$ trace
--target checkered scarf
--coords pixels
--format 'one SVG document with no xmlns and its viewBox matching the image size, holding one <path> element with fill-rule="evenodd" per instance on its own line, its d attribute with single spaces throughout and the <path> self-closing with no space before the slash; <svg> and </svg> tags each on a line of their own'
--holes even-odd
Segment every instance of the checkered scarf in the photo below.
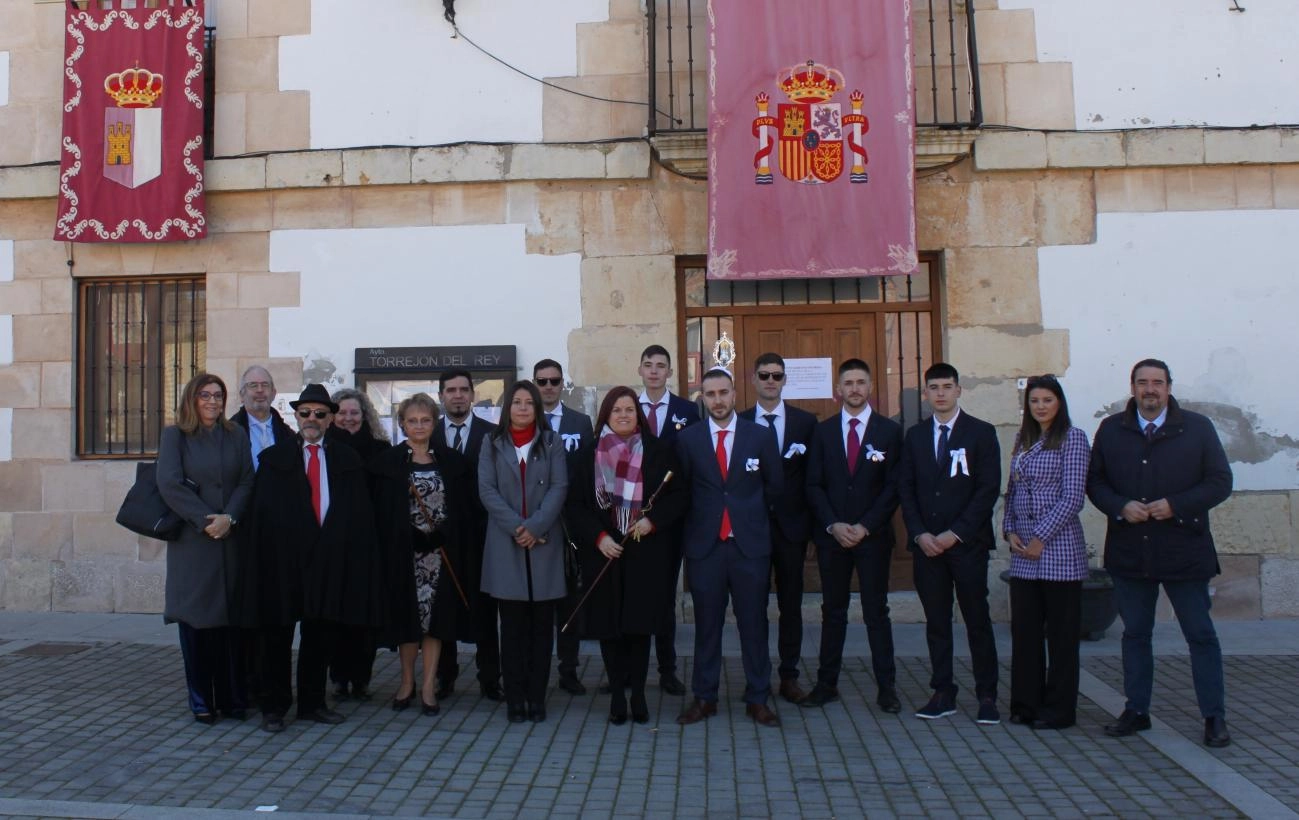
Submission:
<svg viewBox="0 0 1299 820">
<path fill-rule="evenodd" d="M 595 454 L 595 493 L 597 502 L 601 509 L 613 509 L 614 521 L 619 533 L 625 534 L 634 521 L 640 517 L 642 503 L 644 496 L 644 482 L 642 473 L 643 443 L 639 431 L 626 439 L 614 433 L 607 424 L 601 431 Z"/>
</svg>

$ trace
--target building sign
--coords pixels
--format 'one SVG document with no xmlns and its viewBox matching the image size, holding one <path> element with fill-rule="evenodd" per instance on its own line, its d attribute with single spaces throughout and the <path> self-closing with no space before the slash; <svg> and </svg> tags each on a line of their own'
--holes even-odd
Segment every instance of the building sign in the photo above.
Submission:
<svg viewBox="0 0 1299 820">
<path fill-rule="evenodd" d="M 786 384 L 781 396 L 785 399 L 790 400 L 804 399 L 809 400 L 834 399 L 833 366 L 831 358 L 786 358 L 785 362 Z"/>
<path fill-rule="evenodd" d="M 484 370 L 516 372 L 516 347 L 512 345 L 487 346 L 356 348 L 354 373 L 390 373 L 439 371 L 450 368 L 463 368 L 472 372 Z"/>
</svg>

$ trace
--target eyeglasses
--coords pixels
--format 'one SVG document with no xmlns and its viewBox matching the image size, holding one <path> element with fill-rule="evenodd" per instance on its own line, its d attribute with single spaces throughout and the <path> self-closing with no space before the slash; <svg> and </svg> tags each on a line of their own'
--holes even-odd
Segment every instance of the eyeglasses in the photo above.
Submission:
<svg viewBox="0 0 1299 820">
<path fill-rule="evenodd" d="M 759 380 L 764 381 L 772 380 L 776 382 L 782 382 L 785 378 L 785 373 L 781 372 L 764 372 L 760 371 L 756 373 Z"/>
<path fill-rule="evenodd" d="M 556 377 L 554 378 L 537 378 L 536 382 L 538 386 L 550 386 L 550 387 L 563 385 L 563 377 Z"/>
<path fill-rule="evenodd" d="M 266 390 L 271 389 L 272 386 L 270 382 L 262 381 L 258 381 L 254 382 L 245 382 L 242 389 L 249 390 Z"/>
<path fill-rule="evenodd" d="M 221 392 L 201 391 L 197 393 L 197 398 L 201 401 L 225 401 L 225 394 Z"/>
<path fill-rule="evenodd" d="M 306 419 L 313 417 L 318 420 L 324 420 L 329 414 L 329 410 L 299 410 L 296 414 L 299 418 Z"/>
</svg>

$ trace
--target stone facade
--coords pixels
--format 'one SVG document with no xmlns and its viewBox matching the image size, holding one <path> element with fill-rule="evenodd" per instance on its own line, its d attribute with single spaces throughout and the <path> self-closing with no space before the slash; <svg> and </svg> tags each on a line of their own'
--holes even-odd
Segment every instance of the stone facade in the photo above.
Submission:
<svg viewBox="0 0 1299 820">
<path fill-rule="evenodd" d="M 166 545 L 126 533 L 111 520 L 134 476 L 134 462 L 76 459 L 73 445 L 75 280 L 90 277 L 201 272 L 207 287 L 207 368 L 233 384 L 246 365 L 267 362 L 281 391 L 296 391 L 302 383 L 302 359 L 269 357 L 269 311 L 303 303 L 298 273 L 271 270 L 270 232 L 287 229 L 524 224 L 529 254 L 581 254 L 581 326 L 569 334 L 569 374 L 588 395 L 629 378 L 627 365 L 647 343 L 677 340 L 675 258 L 706 253 L 706 183 L 665 171 L 642 138 L 644 107 L 603 103 L 546 88 L 542 110 L 546 144 L 479 145 L 312 151 L 307 92 L 279 90 L 278 38 L 310 31 L 310 0 L 221 0 L 216 104 L 216 155 L 264 154 L 208 162 L 210 238 L 151 246 L 89 244 L 66 246 L 51 241 L 57 172 L 43 163 L 57 159 L 61 4 L 0 0 L 0 48 L 12 53 L 10 103 L 0 107 L 0 253 L 12 252 L 12 281 L 0 276 L 0 311 L 12 318 L 12 362 L 0 361 L 0 406 L 12 415 L 11 461 L 0 461 L 0 606 L 13 610 L 159 611 Z M 1069 64 L 1037 62 L 1032 11 L 998 9 L 992 0 L 976 2 L 986 123 L 1042 130 L 983 131 L 970 158 L 917 180 L 918 247 L 942 253 L 944 355 L 966 375 L 965 405 L 999 426 L 1006 448 L 1018 423 L 1018 380 L 1030 374 L 1069 370 L 1068 328 L 1044 327 L 1038 280 L 1038 248 L 1095 242 L 1098 212 L 1299 208 L 1299 135 L 1289 128 L 1234 132 L 1178 129 L 1105 133 L 1075 132 Z M 1225 573 L 1214 583 L 1218 612 L 1227 617 L 1299 616 L 1299 492 L 1238 493 L 1215 517 Z M 609 20 L 579 25 L 577 76 L 553 80 L 567 88 L 622 99 L 644 96 L 646 21 L 637 0 L 610 0 Z M 1100 545 L 1104 522 L 1088 511 L 1088 541 Z M 1004 588 L 993 582 L 994 612 L 1007 616 Z"/>
</svg>

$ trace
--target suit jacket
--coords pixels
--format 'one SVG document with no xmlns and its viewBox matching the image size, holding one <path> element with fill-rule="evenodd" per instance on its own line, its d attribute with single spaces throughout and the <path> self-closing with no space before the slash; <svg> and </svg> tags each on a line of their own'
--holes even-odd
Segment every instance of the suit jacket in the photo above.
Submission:
<svg viewBox="0 0 1299 820">
<path fill-rule="evenodd" d="M 681 431 L 701 420 L 698 405 L 693 401 L 669 392 L 663 427 L 659 431 L 658 438 L 668 444 L 673 445 Z"/>
<path fill-rule="evenodd" d="M 783 478 L 775 437 L 766 429 L 745 419 L 737 419 L 726 479 L 722 477 L 709 424 L 703 423 L 686 427 L 676 439 L 676 448 L 682 471 L 682 483 L 691 490 L 691 507 L 684 524 L 683 552 L 686 557 L 697 560 L 706 557 L 716 546 L 724 509 L 729 512 L 731 527 L 741 553 L 748 558 L 769 556 L 771 551 L 770 518 L 772 507 L 780 494 Z"/>
<path fill-rule="evenodd" d="M 808 456 L 817 420 L 814 414 L 793 406 L 786 402 L 784 406 L 785 412 L 784 439 L 777 441 L 783 470 L 783 490 L 774 507 L 773 516 L 786 540 L 804 546 L 808 537 L 810 519 L 805 491 Z M 758 406 L 739 412 L 739 417 L 756 423 Z M 796 444 L 802 447 L 790 447 Z"/>
<path fill-rule="evenodd" d="M 443 471 L 443 479 L 454 496 L 465 499 L 467 508 L 461 518 L 465 554 L 461 564 L 456 566 L 463 587 L 472 604 L 481 588 L 482 559 L 487 527 L 487 513 L 480 500 L 478 485 L 478 473 L 480 454 L 484 440 L 498 426 L 476 415 L 468 432 L 464 454 L 452 448 L 446 442 L 446 417 L 442 416 L 435 428 L 430 447 Z M 468 635 L 468 630 L 461 629 L 462 634 Z"/>
<path fill-rule="evenodd" d="M 591 417 L 584 413 L 561 404 L 561 414 L 559 430 L 559 435 L 565 452 L 567 465 L 571 474 L 575 465 L 577 455 L 594 441 L 593 423 Z"/>
<path fill-rule="evenodd" d="M 951 529 L 962 543 L 992 549 L 995 545 L 992 523 L 992 512 L 1000 492 L 1001 478 L 1000 448 L 995 429 L 992 425 L 961 411 L 949 435 L 948 450 L 939 460 L 935 460 L 932 416 L 923 420 L 906 432 L 899 478 L 899 493 L 907 531 L 909 548 L 915 549 L 915 538 L 924 533 L 938 534 Z M 959 469 L 952 475 L 953 452 L 964 450 L 968 474 Z"/>
<path fill-rule="evenodd" d="M 839 412 L 817 425 L 810 450 L 807 467 L 807 498 L 813 512 L 813 538 L 819 547 L 839 548 L 838 542 L 826 530 L 831 524 L 839 522 L 863 525 L 869 534 L 859 546 L 869 544 L 892 548 L 891 518 L 898 505 L 898 466 L 902 460 L 903 438 L 900 425 L 872 410 L 862 436 L 861 448 L 855 464 L 849 466 L 842 430 L 842 418 Z M 874 452 L 880 453 L 883 457 L 867 455 Z"/>
</svg>

